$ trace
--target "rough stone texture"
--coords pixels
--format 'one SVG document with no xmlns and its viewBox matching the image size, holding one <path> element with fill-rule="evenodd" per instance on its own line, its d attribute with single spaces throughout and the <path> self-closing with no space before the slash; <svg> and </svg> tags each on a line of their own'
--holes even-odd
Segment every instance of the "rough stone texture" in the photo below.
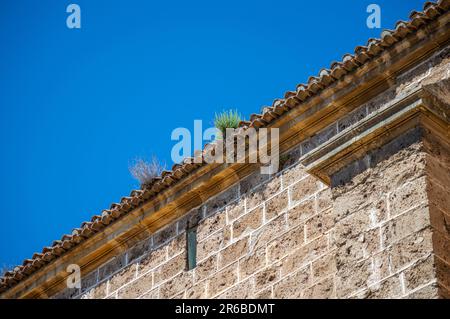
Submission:
<svg viewBox="0 0 450 319">
<path fill-rule="evenodd" d="M 380 109 L 392 100 L 406 95 L 422 83 L 426 84 L 436 77 L 448 72 L 448 49 L 410 68 L 396 79 L 396 86 L 368 101 L 282 156 L 281 171 L 271 176 L 254 173 L 189 212 L 178 221 L 164 228 L 103 265 L 90 274 L 83 274 L 81 289 L 68 289 L 57 294 L 54 298 L 345 298 L 450 298 L 450 145 L 421 129 L 415 129 L 370 152 L 333 175 L 330 189 L 312 176 L 308 175 L 299 163 L 299 158 L 341 132 L 350 130 L 365 117 Z M 186 270 L 185 230 L 188 225 L 198 225 L 197 267 L 190 271 Z"/>
<path fill-rule="evenodd" d="M 260 175 L 259 168 L 212 198 L 202 198 L 203 204 L 188 212 L 178 220 L 161 229 L 91 272 L 83 275 L 80 289 L 66 289 L 51 297 L 56 298 L 437 298 L 450 298 L 450 147 L 444 138 L 439 138 L 420 128 L 413 129 L 390 142 L 364 154 L 334 174 L 329 187 L 307 173 L 299 159 L 343 132 L 351 132 L 363 120 L 422 86 L 427 94 L 436 93 L 436 102 L 448 105 L 449 83 L 449 46 L 427 58 L 414 63 L 391 79 L 389 88 L 347 112 L 344 104 L 339 119 L 312 136 L 305 136 L 302 142 L 280 156 L 280 171 L 270 175 Z M 197 266 L 189 272 L 186 268 L 186 229 L 197 225 Z M 298 134 L 309 134 L 307 127 Z M 437 80 L 442 80 L 438 86 L 432 84 Z"/>
</svg>

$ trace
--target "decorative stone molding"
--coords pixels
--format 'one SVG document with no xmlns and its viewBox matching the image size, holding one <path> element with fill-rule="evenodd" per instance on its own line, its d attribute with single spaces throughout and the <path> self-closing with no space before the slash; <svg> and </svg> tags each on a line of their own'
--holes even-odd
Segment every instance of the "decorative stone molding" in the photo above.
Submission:
<svg viewBox="0 0 450 319">
<path fill-rule="evenodd" d="M 318 147 L 301 158 L 301 162 L 305 167 L 307 171 L 316 176 L 326 183 L 331 185 L 331 176 L 344 167 L 375 148 L 385 144 L 413 127 L 422 126 L 436 133 L 444 139 L 448 139 L 450 130 L 450 97 L 449 93 L 450 79 L 446 78 L 422 86 L 412 91 L 406 96 L 401 96 L 388 102 L 376 111 L 370 114 L 339 134 L 333 136 Z M 450 64 L 446 65 L 450 68 Z"/>
</svg>

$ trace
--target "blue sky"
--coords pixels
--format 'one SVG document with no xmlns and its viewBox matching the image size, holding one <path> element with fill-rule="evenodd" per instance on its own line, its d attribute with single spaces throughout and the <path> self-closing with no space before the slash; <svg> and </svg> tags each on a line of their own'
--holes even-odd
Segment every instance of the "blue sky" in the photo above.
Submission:
<svg viewBox="0 0 450 319">
<path fill-rule="evenodd" d="M 0 266 L 14 266 L 71 230 L 120 199 L 138 186 L 128 172 L 129 163 L 136 157 L 156 155 L 171 167 L 170 151 L 175 142 L 170 139 L 172 130 L 178 127 L 193 129 L 194 119 L 200 119 L 209 126 L 215 113 L 224 109 L 238 109 L 246 118 L 307 79 L 360 44 L 365 44 L 368 38 L 379 36 L 381 30 L 366 28 L 366 8 L 371 3 L 380 4 L 382 11 L 382 28 L 392 28 L 397 20 L 407 20 L 410 10 L 421 10 L 423 0 L 260 1 L 155 1 L 43 0 L 39 1 L 5 0 L 0 2 L 0 136 L 1 142 L 0 173 L 0 193 L 2 206 L 0 210 Z M 66 27 L 66 6 L 76 2 L 81 8 L 82 27 L 79 31 Z"/>
</svg>

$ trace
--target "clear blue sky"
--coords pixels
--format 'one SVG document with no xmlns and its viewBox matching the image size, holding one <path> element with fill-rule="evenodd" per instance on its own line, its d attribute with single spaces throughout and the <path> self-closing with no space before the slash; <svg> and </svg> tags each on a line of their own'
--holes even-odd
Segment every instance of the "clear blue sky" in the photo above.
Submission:
<svg viewBox="0 0 450 319">
<path fill-rule="evenodd" d="M 235 107 L 246 117 L 256 112 L 319 71 L 371 37 L 378 37 L 381 31 L 366 28 L 366 7 L 371 3 L 380 4 L 382 11 L 382 28 L 392 28 L 397 20 L 406 20 L 411 10 L 422 10 L 422 0 L 264 1 L 156 1 L 42 0 L 38 1 L 2 0 L 0 6 L 0 126 L 1 133 L 0 184 L 1 203 L 0 216 L 0 266 L 18 264 L 95 214 L 106 208 L 138 186 L 128 172 L 129 163 L 137 156 L 157 155 L 171 167 L 170 152 L 175 142 L 170 140 L 171 131 L 177 127 L 193 128 L 193 119 L 201 119 L 211 125 L 214 112 Z M 71 30 L 66 27 L 66 6 L 71 3 L 80 4 L 82 16 L 82 30 Z"/>
</svg>

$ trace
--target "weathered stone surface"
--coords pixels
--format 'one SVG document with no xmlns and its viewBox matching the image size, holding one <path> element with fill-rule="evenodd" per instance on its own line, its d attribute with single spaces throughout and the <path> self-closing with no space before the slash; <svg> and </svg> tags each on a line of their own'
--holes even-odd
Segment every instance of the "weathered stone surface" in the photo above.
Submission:
<svg viewBox="0 0 450 319">
<path fill-rule="evenodd" d="M 288 208 L 288 193 L 287 191 L 283 191 L 283 192 L 277 195 L 270 199 L 266 202 L 265 212 L 265 216 L 266 220 L 270 220 L 277 216 Z"/>
<path fill-rule="evenodd" d="M 153 245 L 154 247 L 158 247 L 164 244 L 176 236 L 177 232 L 177 227 L 176 223 L 174 223 L 170 225 L 159 231 L 154 235 L 153 236 Z"/>
<path fill-rule="evenodd" d="M 313 217 L 309 219 L 305 222 L 305 227 L 306 237 L 307 241 L 311 241 L 313 239 L 321 236 L 329 230 L 334 226 L 334 217 L 332 211 L 328 210 L 320 213 Z"/>
<path fill-rule="evenodd" d="M 186 269 L 186 253 L 182 253 L 174 257 L 166 262 L 162 265 L 155 269 L 154 274 L 154 279 L 155 285 L 159 283 L 170 278 Z"/>
<path fill-rule="evenodd" d="M 433 256 L 432 255 L 428 257 L 420 260 L 406 270 L 404 272 L 404 276 L 405 286 L 408 291 L 412 290 L 428 283 L 435 278 L 436 274 L 436 270 Z"/>
<path fill-rule="evenodd" d="M 173 239 L 167 244 L 168 256 L 170 258 L 182 252 L 186 249 L 186 233 L 183 232 Z"/>
<path fill-rule="evenodd" d="M 216 295 L 235 284 L 238 279 L 238 264 L 236 263 L 231 265 L 216 273 L 217 274 L 208 280 L 208 297 L 212 297 Z"/>
<path fill-rule="evenodd" d="M 411 210 L 403 214 L 388 222 L 382 229 L 383 242 L 384 246 L 390 245 L 408 236 L 413 233 L 418 232 L 423 229 L 430 225 L 430 218 L 427 207 L 419 207 Z"/>
<path fill-rule="evenodd" d="M 377 228 L 369 229 L 370 222 L 368 214 L 364 211 L 362 211 L 351 215 L 337 223 L 333 233 L 334 245 L 337 249 L 337 260 L 338 264 L 341 264 L 352 261 L 360 260 L 378 252 L 380 248 L 381 239 L 380 238 L 380 230 Z"/>
<path fill-rule="evenodd" d="M 136 264 L 132 264 L 116 274 L 110 278 L 108 288 L 108 294 L 112 293 L 113 292 L 122 286 L 131 281 L 136 277 L 137 273 L 137 266 Z"/>
<path fill-rule="evenodd" d="M 290 194 L 292 203 L 293 202 L 299 201 L 307 197 L 312 195 L 317 192 L 320 188 L 321 183 L 314 177 L 310 176 L 309 176 L 293 185 Z"/>
<path fill-rule="evenodd" d="M 283 276 L 290 273 L 323 255 L 328 251 L 328 242 L 327 237 L 323 236 L 297 249 L 290 254 L 281 261 L 282 266 L 281 269 L 281 275 Z"/>
<path fill-rule="evenodd" d="M 432 180 L 430 181 L 429 181 L 427 185 L 427 189 L 429 196 L 430 204 L 444 211 L 449 211 L 450 203 L 450 191 L 444 189 L 444 187 L 438 183 Z M 449 170 L 450 172 L 450 167 Z"/>
<path fill-rule="evenodd" d="M 329 277 L 317 283 L 311 287 L 306 289 L 305 290 L 302 297 L 308 299 L 328 299 L 335 298 L 335 292 L 334 277 Z"/>
<path fill-rule="evenodd" d="M 138 274 L 142 274 L 147 272 L 156 267 L 162 263 L 167 260 L 167 248 L 168 247 L 164 246 L 152 251 L 147 255 L 140 260 L 138 267 Z"/>
<path fill-rule="evenodd" d="M 152 289 L 153 285 L 153 274 L 151 272 L 139 277 L 125 286 L 118 290 L 118 295 L 117 295 L 119 299 L 135 299 L 139 297 L 148 291 Z"/>
<path fill-rule="evenodd" d="M 283 257 L 288 254 L 292 251 L 302 246 L 304 242 L 304 232 L 303 227 L 298 227 L 291 230 L 277 238 L 273 242 L 269 243 L 267 249 L 269 262 L 275 261 Z"/>
<path fill-rule="evenodd" d="M 131 263 L 136 260 L 140 258 L 144 255 L 151 250 L 151 238 L 144 240 L 135 245 L 130 249 L 128 250 L 127 255 L 128 263 Z"/>
<path fill-rule="evenodd" d="M 438 284 L 442 287 L 446 289 L 450 288 L 450 278 L 449 273 L 450 275 L 450 265 L 438 257 L 435 257 L 434 260 L 435 266 L 435 270 Z"/>
<path fill-rule="evenodd" d="M 225 210 L 216 213 L 212 216 L 201 221 L 198 226 L 197 233 L 197 240 L 200 241 L 204 239 L 210 235 L 221 229 L 225 226 L 226 219 L 226 215 Z"/>
<path fill-rule="evenodd" d="M 98 277 L 98 281 L 100 281 L 106 278 L 112 274 L 113 273 L 124 267 L 126 263 L 126 254 L 120 254 L 122 255 L 116 257 L 109 261 L 101 267 L 99 269 Z"/>
<path fill-rule="evenodd" d="M 241 195 L 247 194 L 248 193 L 256 187 L 268 180 L 269 176 L 270 175 L 264 174 L 260 174 L 259 170 L 244 179 L 240 182 L 240 191 Z"/>
<path fill-rule="evenodd" d="M 265 288 L 269 285 L 275 282 L 276 282 L 280 275 L 280 273 L 279 269 L 275 266 L 271 266 L 259 272 L 255 275 L 255 291 L 259 291 Z"/>
<path fill-rule="evenodd" d="M 417 260 L 429 254 L 432 250 L 432 234 L 431 230 L 427 228 L 422 231 L 413 234 L 394 244 L 390 247 L 388 249 L 391 267 L 394 272 L 402 268 L 415 260 Z"/>
<path fill-rule="evenodd" d="M 239 194 L 239 185 L 235 185 L 211 199 L 206 203 L 206 216 L 209 216 L 217 211 L 217 210 L 222 209 L 228 204 L 232 202 L 238 198 Z"/>
<path fill-rule="evenodd" d="M 212 256 L 208 258 L 202 262 L 198 264 L 196 268 L 194 270 L 195 275 L 194 276 L 196 282 L 200 281 L 208 277 L 213 274 L 217 271 L 217 255 L 212 255 Z"/>
<path fill-rule="evenodd" d="M 206 282 L 204 281 L 194 285 L 194 286 L 186 290 L 186 293 L 185 298 L 188 299 L 203 299 L 207 298 L 206 287 Z"/>
<path fill-rule="evenodd" d="M 205 258 L 211 254 L 216 253 L 222 247 L 226 244 L 226 241 L 224 237 L 224 231 L 219 231 L 217 232 L 211 236 L 199 242 L 198 241 L 197 250 L 197 261 L 201 261 Z"/>
<path fill-rule="evenodd" d="M 434 254 L 440 259 L 448 264 L 450 264 L 450 237 L 448 237 L 434 230 L 433 234 L 433 238 L 432 238 Z"/>
<path fill-rule="evenodd" d="M 423 178 L 419 179 L 407 184 L 403 187 L 393 192 L 389 197 L 389 201 L 391 216 L 395 216 L 420 205 L 426 202 L 426 180 L 424 176 Z"/>
<path fill-rule="evenodd" d="M 312 262 L 312 274 L 313 282 L 316 282 L 330 275 L 335 274 L 337 270 L 336 265 L 336 251 L 332 251 L 334 252 L 330 252 L 323 256 Z"/>
<path fill-rule="evenodd" d="M 306 289 L 309 284 L 310 278 L 310 268 L 306 267 L 287 277 L 283 279 L 274 285 L 274 298 L 281 299 L 300 298 L 303 290 Z"/>
<path fill-rule="evenodd" d="M 91 272 L 90 274 L 86 276 L 82 276 L 81 283 L 81 291 L 83 292 L 87 290 L 89 288 L 93 286 L 97 283 L 98 273 L 97 271 L 93 271 L 95 272 Z"/>
<path fill-rule="evenodd" d="M 336 289 L 338 298 L 342 298 L 347 297 L 352 294 L 367 287 L 367 283 L 371 274 L 371 261 L 367 260 L 356 262 L 348 262 L 343 265 L 338 265 L 338 271 L 336 275 Z"/>
<path fill-rule="evenodd" d="M 227 211 L 228 221 L 230 222 L 236 219 L 245 213 L 245 208 L 244 201 L 238 201 L 232 204 L 227 207 Z"/>
<path fill-rule="evenodd" d="M 338 127 L 339 133 L 355 124 L 367 116 L 367 110 L 366 105 L 364 105 L 353 111 L 342 119 L 338 121 Z"/>
<path fill-rule="evenodd" d="M 227 290 L 223 293 L 217 296 L 218 299 L 247 299 L 252 297 L 253 285 L 251 280 L 246 280 L 234 286 L 230 289 Z"/>
<path fill-rule="evenodd" d="M 219 269 L 224 267 L 236 261 L 241 257 L 247 254 L 249 247 L 249 239 L 250 238 L 246 237 L 228 246 L 219 252 Z"/>
<path fill-rule="evenodd" d="M 189 227 L 193 227 L 199 223 L 202 220 L 203 216 L 204 206 L 200 206 L 200 207 L 194 209 L 178 220 L 177 225 L 177 229 L 178 233 L 180 233 L 184 231 Z"/>
<path fill-rule="evenodd" d="M 272 299 L 273 297 L 273 288 L 271 287 L 269 287 L 256 293 L 255 294 L 253 297 L 256 299 Z"/>
<path fill-rule="evenodd" d="M 301 150 L 300 146 L 297 146 L 290 150 L 286 153 L 280 155 L 280 171 L 284 171 L 288 168 L 297 166 L 299 160 L 301 156 Z M 284 177 L 283 179 L 283 187 L 286 187 L 286 184 L 284 184 Z M 297 165 L 295 165 L 293 164 L 297 164 Z"/>
<path fill-rule="evenodd" d="M 397 298 L 401 297 L 402 293 L 402 287 L 400 279 L 398 276 L 392 276 L 374 285 L 371 285 L 365 298 L 370 299 L 384 299 Z"/>
<path fill-rule="evenodd" d="M 90 299 L 91 294 L 91 290 L 89 290 L 80 295 L 80 289 L 76 288 L 67 288 L 57 294 L 52 296 L 51 299 Z"/>
<path fill-rule="evenodd" d="M 266 251 L 264 247 L 259 249 L 258 249 L 251 254 L 247 256 L 246 256 L 239 260 L 239 268 L 240 278 L 242 279 L 247 277 L 253 274 L 261 269 L 265 266 L 266 262 Z"/>
<path fill-rule="evenodd" d="M 315 204 L 315 200 L 313 199 L 309 199 L 307 200 L 302 202 L 288 211 L 288 221 L 289 227 L 295 226 L 300 224 L 302 223 L 310 217 L 314 215 L 315 215 L 316 211 Z"/>
<path fill-rule="evenodd" d="M 439 298 L 439 294 L 438 287 L 437 283 L 433 283 L 414 291 L 410 293 L 403 298 L 407 299 L 437 299 Z"/>
<path fill-rule="evenodd" d="M 331 190 L 327 188 L 328 189 L 326 189 L 322 191 L 317 194 L 317 212 L 320 212 L 332 208 L 332 203 L 333 203 L 332 199 L 332 195 Z"/>
<path fill-rule="evenodd" d="M 286 188 L 291 185 L 297 182 L 301 179 L 306 176 L 306 173 L 303 168 L 299 163 L 283 172 L 282 176 L 282 180 L 283 188 Z"/>
<path fill-rule="evenodd" d="M 159 288 L 156 288 L 146 293 L 139 298 L 141 299 L 159 299 Z"/>
<path fill-rule="evenodd" d="M 268 180 L 268 181 L 263 184 L 263 195 L 265 199 L 266 199 L 279 192 L 281 188 L 281 176 L 277 175 L 273 176 Z"/>
<path fill-rule="evenodd" d="M 266 246 L 268 242 L 282 233 L 287 229 L 286 219 L 286 215 L 282 214 L 273 220 L 269 222 L 262 227 L 251 234 L 250 246 L 250 250 L 255 250 L 263 246 Z"/>
<path fill-rule="evenodd" d="M 334 200 L 333 206 L 333 210 L 335 217 L 335 221 L 337 222 L 353 213 L 354 213 L 364 208 L 369 205 L 368 196 L 364 191 L 352 190 L 345 194 L 345 196 L 341 195 L 337 196 Z M 344 193 L 344 186 L 338 191 Z"/>
<path fill-rule="evenodd" d="M 106 292 L 107 286 L 107 281 L 103 281 L 94 288 L 91 290 L 90 297 L 93 299 L 98 299 L 106 297 L 107 291 Z"/>
<path fill-rule="evenodd" d="M 160 290 L 159 292 L 160 298 L 169 298 L 173 297 L 179 293 L 185 291 L 188 287 L 192 287 L 193 283 L 193 279 L 192 272 L 183 272 L 170 280 L 164 283 L 160 286 Z M 179 298 L 180 296 L 176 297 Z"/>
<path fill-rule="evenodd" d="M 258 228 L 262 225 L 263 219 L 263 208 L 260 206 L 241 217 L 233 223 L 233 237 L 236 238 L 240 237 L 243 234 L 249 233 Z"/>
</svg>

